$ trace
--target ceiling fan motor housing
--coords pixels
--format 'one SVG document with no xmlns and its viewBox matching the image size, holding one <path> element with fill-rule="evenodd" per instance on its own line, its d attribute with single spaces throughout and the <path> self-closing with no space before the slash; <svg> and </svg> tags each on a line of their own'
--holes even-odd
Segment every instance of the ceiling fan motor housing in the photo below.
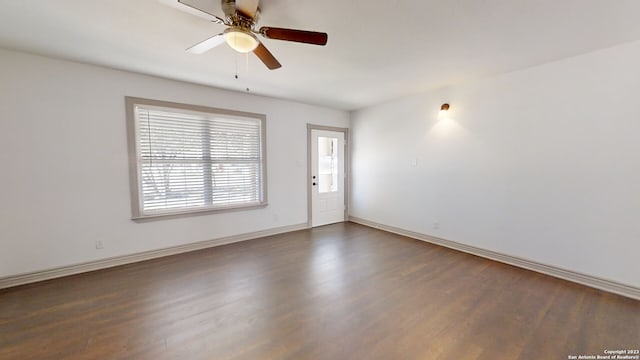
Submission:
<svg viewBox="0 0 640 360">
<path fill-rule="evenodd" d="M 248 25 L 248 28 L 253 29 L 253 28 L 258 20 L 260 11 L 259 7 L 255 10 L 255 14 L 247 14 L 242 12 L 236 5 L 236 0 L 221 0 L 221 7 L 224 13 L 226 18 L 226 22 L 231 24 L 235 26 L 240 26 L 247 27 L 244 25 Z"/>
<path fill-rule="evenodd" d="M 235 0 L 221 0 L 221 7 L 227 19 L 229 18 L 235 14 L 236 10 Z"/>
</svg>

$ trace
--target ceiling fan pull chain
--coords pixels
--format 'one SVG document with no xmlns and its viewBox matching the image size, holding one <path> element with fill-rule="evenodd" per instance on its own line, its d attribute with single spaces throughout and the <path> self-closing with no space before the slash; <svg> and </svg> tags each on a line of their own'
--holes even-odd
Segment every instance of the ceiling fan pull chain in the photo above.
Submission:
<svg viewBox="0 0 640 360">
<path fill-rule="evenodd" d="M 235 60 L 235 79 L 238 79 L 238 56 L 236 53 Z"/>
<path fill-rule="evenodd" d="M 249 54 L 247 53 L 245 53 L 245 71 L 247 78 L 249 75 Z"/>
</svg>

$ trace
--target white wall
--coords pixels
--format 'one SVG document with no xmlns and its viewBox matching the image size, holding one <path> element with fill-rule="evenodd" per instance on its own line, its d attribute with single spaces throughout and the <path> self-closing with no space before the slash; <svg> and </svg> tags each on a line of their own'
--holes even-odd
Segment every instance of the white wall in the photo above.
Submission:
<svg viewBox="0 0 640 360">
<path fill-rule="evenodd" d="M 0 50 L 0 160 L 2 167 L 0 174 L 0 277 L 41 270 L 94 260 L 302 223 L 307 222 L 306 157 L 306 122 L 347 128 L 349 121 L 349 113 L 292 102 L 228 91 L 4 50 Z M 232 109 L 267 114 L 268 207 L 262 209 L 139 223 L 131 221 L 126 125 L 124 99 L 125 95 Z M 101 240 L 106 247 L 102 250 L 95 250 L 95 240 Z"/>
<path fill-rule="evenodd" d="M 360 110 L 352 114 L 352 169 L 351 216 L 462 243 L 640 287 L 640 116 L 640 41 L 472 83 L 420 94 Z M 449 119 L 436 120 L 442 102 L 451 103 Z M 412 159 L 417 159 L 417 166 L 412 166 Z"/>
</svg>

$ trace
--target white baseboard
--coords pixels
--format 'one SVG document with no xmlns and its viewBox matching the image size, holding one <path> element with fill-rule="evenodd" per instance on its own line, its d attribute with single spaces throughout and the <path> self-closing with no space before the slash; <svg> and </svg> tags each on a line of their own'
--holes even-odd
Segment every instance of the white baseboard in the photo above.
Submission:
<svg viewBox="0 0 640 360">
<path fill-rule="evenodd" d="M 591 287 L 635 299 L 640 301 L 640 288 L 604 279 L 549 265 L 544 264 L 529 260 L 475 247 L 448 240 L 390 226 L 359 218 L 350 216 L 349 221 L 370 227 L 431 243 L 485 258 L 527 269 Z"/>
<path fill-rule="evenodd" d="M 121 265 L 162 257 L 208 248 L 222 245 L 244 241 L 308 228 L 307 223 L 298 224 L 220 238 L 205 241 L 138 253 L 71 265 L 56 268 L 4 277 L 0 278 L 0 289 L 71 275 L 81 273 L 98 270 Z"/>
</svg>

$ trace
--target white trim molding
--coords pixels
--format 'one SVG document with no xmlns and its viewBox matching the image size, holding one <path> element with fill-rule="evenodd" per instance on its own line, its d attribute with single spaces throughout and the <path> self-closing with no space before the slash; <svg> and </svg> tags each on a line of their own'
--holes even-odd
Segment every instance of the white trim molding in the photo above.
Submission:
<svg viewBox="0 0 640 360">
<path fill-rule="evenodd" d="M 4 277 L 0 278 L 0 289 L 57 278 L 97 270 L 133 263 L 173 255 L 204 249 L 217 246 L 250 240 L 273 235 L 307 229 L 307 223 L 298 224 L 220 238 L 188 244 L 120 256 L 65 266 L 56 268 Z"/>
<path fill-rule="evenodd" d="M 625 284 L 584 274 L 554 266 L 544 264 L 530 260 L 483 249 L 449 240 L 407 230 L 374 222 L 356 217 L 350 216 L 349 221 L 366 226 L 397 234 L 411 238 L 442 246 L 474 255 L 519 267 L 584 285 L 601 290 L 613 293 L 634 299 L 640 300 L 640 288 Z"/>
</svg>

